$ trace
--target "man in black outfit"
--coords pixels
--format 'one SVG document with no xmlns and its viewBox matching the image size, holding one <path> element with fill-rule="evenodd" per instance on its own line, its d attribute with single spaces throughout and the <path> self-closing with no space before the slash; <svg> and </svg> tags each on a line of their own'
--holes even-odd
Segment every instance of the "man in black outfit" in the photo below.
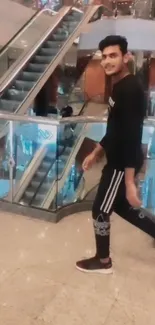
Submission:
<svg viewBox="0 0 155 325">
<path fill-rule="evenodd" d="M 85 171 L 92 167 L 103 150 L 107 158 L 107 164 L 104 169 L 101 178 L 97 194 L 92 208 L 93 221 L 96 243 L 96 255 L 92 258 L 79 261 L 76 264 L 77 269 L 86 272 L 94 272 L 107 274 L 112 273 L 112 261 L 110 257 L 110 216 L 117 206 L 127 200 L 131 207 L 140 208 L 141 204 L 136 186 L 135 179 L 136 174 L 140 171 L 143 163 L 142 140 L 143 122 L 145 115 L 145 101 L 144 92 L 136 76 L 130 74 L 127 65 L 129 58 L 127 41 L 124 37 L 111 35 L 107 37 L 99 43 L 99 48 L 102 53 L 102 65 L 107 76 L 111 76 L 113 87 L 111 96 L 109 99 L 109 114 L 106 133 L 104 137 L 91 154 L 87 156 L 83 163 L 83 170 Z"/>
</svg>

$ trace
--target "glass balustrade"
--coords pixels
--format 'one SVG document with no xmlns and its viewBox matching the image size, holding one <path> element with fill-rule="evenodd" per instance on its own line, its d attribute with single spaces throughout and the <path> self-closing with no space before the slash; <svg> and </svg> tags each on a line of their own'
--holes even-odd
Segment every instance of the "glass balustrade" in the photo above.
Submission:
<svg viewBox="0 0 155 325">
<path fill-rule="evenodd" d="M 13 0 L 13 1 L 21 4 L 29 8 L 37 9 L 41 8 L 40 9 L 44 7 L 45 8 L 51 8 L 55 10 L 56 10 L 63 6 L 62 1 L 56 0 Z"/>
<path fill-rule="evenodd" d="M 76 118 L 73 118 L 66 122 L 62 119 L 56 120 L 29 119 L 18 117 L 15 121 L 15 116 L 13 121 L 7 121 L 8 129 L 7 135 L 1 133 L 0 144 L 0 170 L 1 176 L 0 185 L 0 199 L 13 202 L 19 205 L 41 209 L 45 211 L 58 211 L 67 206 L 82 202 L 93 201 L 102 170 L 106 160 L 103 155 L 99 161 L 90 171 L 83 172 L 82 167 L 82 163 L 85 157 L 92 151 L 96 144 L 106 132 L 106 122 L 99 120 L 91 122 L 80 121 L 76 123 Z M 143 133 L 143 147 L 145 159 L 144 164 L 138 176 L 138 182 L 139 190 L 142 201 L 142 208 L 155 216 L 155 120 L 150 120 L 145 122 Z"/>
<path fill-rule="evenodd" d="M 15 140 L 10 139 L 10 131 L 8 134 L 4 134 L 1 138 L 0 136 L 0 199 L 4 199 L 2 198 L 8 197 L 8 192 L 9 194 L 11 189 L 10 186 L 11 184 L 10 179 L 12 175 L 14 177 L 15 176 L 10 174 L 10 159 L 13 159 L 13 155 L 11 149 L 13 145 L 15 149 L 16 147 L 16 140 L 14 139 Z M 6 123 L 8 121 L 4 120 L 2 120 L 1 119 L 0 124 Z"/>
<path fill-rule="evenodd" d="M 24 55 L 26 55 L 29 51 L 41 38 L 49 28 L 50 28 L 54 21 L 54 12 L 52 12 L 52 10 L 45 8 L 39 11 L 38 11 L 32 15 L 31 19 L 26 22 L 25 24 L 0 51 L 0 78 L 3 78 L 0 80 L 1 84 L 4 78 L 5 81 L 5 74 L 8 73 L 8 68 L 10 72 L 10 67 L 15 65 L 13 65 L 18 59 Z"/>
</svg>

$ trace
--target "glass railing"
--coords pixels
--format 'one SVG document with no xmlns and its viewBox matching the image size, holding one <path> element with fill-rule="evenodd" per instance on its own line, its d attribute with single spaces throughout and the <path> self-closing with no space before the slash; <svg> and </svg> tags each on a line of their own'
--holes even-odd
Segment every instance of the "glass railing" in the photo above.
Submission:
<svg viewBox="0 0 155 325">
<path fill-rule="evenodd" d="M 37 43 L 44 34 L 51 26 L 53 22 L 55 11 L 48 9 L 42 8 L 42 10 L 38 10 L 20 29 L 13 37 L 0 51 L 0 62 L 3 62 L 3 67 L 1 68 L 0 79 L 1 77 L 0 84 L 3 80 L 3 76 L 8 70 L 17 60 L 20 56 L 27 53 L 32 47 L 36 43 Z"/>
<path fill-rule="evenodd" d="M 62 1 L 56 0 L 35 0 L 37 1 L 31 0 L 14 0 L 12 1 L 17 2 L 21 4 L 26 7 L 36 9 L 40 9 L 38 8 L 42 9 L 43 7 L 46 8 L 50 8 L 54 10 L 58 10 L 58 9 L 63 6 Z"/>
<path fill-rule="evenodd" d="M 83 86 L 83 79 L 84 71 L 86 67 L 85 65 L 84 65 L 81 70 L 79 75 L 78 70 L 78 64 L 74 65 L 76 66 L 64 66 L 60 65 L 61 75 L 58 80 L 56 98 L 57 96 L 55 104 L 57 108 L 61 111 L 63 107 L 68 106 L 72 107 L 73 112 L 72 113 L 74 116 L 79 114 L 85 104 L 85 96 Z M 67 55 L 71 54 L 73 50 L 73 46 L 68 52 Z M 91 55 L 88 60 L 86 65 L 91 61 Z M 74 52 L 75 50 L 75 46 L 73 44 L 74 48 Z M 76 48 L 77 52 L 78 48 Z"/>
<path fill-rule="evenodd" d="M 0 116 L 1 121 L 8 122 L 9 126 L 8 131 L 8 135 L 0 139 L 0 171 L 1 175 L 0 184 L 0 198 L 5 201 L 12 202 L 25 207 L 32 207 L 44 211 L 50 211 L 57 214 L 65 208 L 74 206 L 77 204 L 85 207 L 90 205 L 95 196 L 100 177 L 105 161 L 104 157 L 93 167 L 91 171 L 83 172 L 82 167 L 82 163 L 85 157 L 92 151 L 96 144 L 105 133 L 106 129 L 106 118 L 87 117 L 76 117 L 54 120 L 34 118 L 29 118 L 18 116 L 5 115 Z M 142 204 L 140 215 L 155 216 L 155 119 L 150 119 L 145 121 L 143 136 L 143 147 L 145 158 L 144 164 L 139 174 L 138 183 Z M 154 221 L 155 217 L 151 217 Z"/>
<path fill-rule="evenodd" d="M 2 83 L 4 78 L 2 78 L 3 76 L 8 70 L 18 59 L 22 55 L 24 55 L 29 52 L 29 51 L 51 27 L 53 23 L 54 16 L 63 6 L 62 2 L 57 0 L 53 1 L 49 0 L 35 2 L 33 1 L 28 1 L 21 0 L 21 4 L 26 5 L 29 7 L 33 7 L 33 9 L 38 9 L 35 13 L 17 32 L 9 41 L 4 47 L 0 49 L 0 62 L 2 62 L 0 77 L 1 78 L 0 83 Z M 94 15 L 94 19 L 99 19 L 100 16 L 98 12 Z M 88 7 L 83 5 L 81 9 L 85 12 Z M 78 1 L 75 1 L 74 7 L 78 7 Z"/>
<path fill-rule="evenodd" d="M 76 116 L 77 115 L 81 114 L 86 102 L 95 102 L 103 104 L 105 100 L 104 96 L 105 92 L 103 78 L 104 80 L 104 71 L 99 70 L 103 70 L 100 63 L 100 59 L 96 61 L 96 57 L 94 53 L 88 54 L 87 53 L 78 57 L 78 48 L 77 44 L 73 44 L 68 51 L 65 56 L 55 70 L 47 84 L 47 88 L 50 87 L 51 91 L 50 97 L 51 103 L 51 107 L 56 109 L 50 110 L 56 113 L 61 112 L 62 108 L 69 105 L 72 109 L 72 115 Z M 95 84 L 92 91 L 92 74 L 89 73 L 90 69 L 95 75 L 95 79 L 99 80 L 97 84 Z M 43 98 L 43 102 L 46 102 L 45 92 L 42 92 Z M 103 85 L 99 85 L 100 81 Z M 42 107 L 42 111 L 46 107 Z M 92 116 L 97 112 L 93 112 Z M 40 103 L 38 99 L 39 105 L 40 107 Z M 44 114 L 44 112 L 41 113 Z"/>
<path fill-rule="evenodd" d="M 64 75 L 69 71 L 67 62 L 64 64 L 65 59 L 69 60 L 69 53 L 67 53 L 68 48 L 73 48 L 72 44 L 85 20 L 89 22 L 90 18 L 94 16 L 100 7 L 96 6 L 85 7 L 83 11 L 65 6 L 58 14 L 54 24 L 48 30 L 43 37 L 26 55 L 24 54 L 14 63 L 1 80 L 2 81 L 1 88 L 2 95 L 1 98 L 1 110 L 6 111 L 9 109 L 9 111 L 22 114 L 31 111 L 34 102 L 36 115 L 47 115 L 48 108 L 44 107 L 52 103 L 51 107 L 53 103 L 57 105 L 56 101 L 50 98 L 50 103 L 48 102 L 50 81 L 51 83 L 51 94 L 55 85 L 55 79 L 57 78 L 56 71 L 58 72 L 58 80 L 60 72 L 62 75 L 62 85 L 60 79 L 59 82 L 65 89 L 65 94 L 69 91 L 70 87 L 69 77 L 71 82 L 71 76 Z M 74 21 L 69 22 L 69 25 L 65 25 L 65 19 L 71 14 L 76 16 L 73 17 Z M 44 79 L 45 84 L 36 97 L 36 90 L 42 86 L 42 79 Z M 51 34 L 55 27 L 56 28 L 54 38 L 48 38 Z M 67 26 L 65 31 L 61 26 L 63 21 L 65 26 Z M 57 85 L 57 94 L 60 89 L 59 85 Z M 40 107 L 47 112 L 40 112 Z M 71 88 L 74 88 L 74 82 Z M 54 87 L 52 87 L 52 82 L 54 83 Z M 19 82 L 19 76 L 21 81 L 23 82 Z M 42 100 L 39 99 L 43 96 Z M 39 49 L 39 52 L 35 52 Z M 63 52 L 63 58 L 61 57 Z M 50 72 L 52 76 L 49 76 Z M 10 88 L 7 88 L 8 84 Z"/>
</svg>

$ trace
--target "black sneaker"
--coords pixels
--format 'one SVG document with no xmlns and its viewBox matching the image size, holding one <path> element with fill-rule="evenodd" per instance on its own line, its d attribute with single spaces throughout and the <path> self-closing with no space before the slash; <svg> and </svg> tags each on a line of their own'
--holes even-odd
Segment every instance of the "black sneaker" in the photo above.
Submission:
<svg viewBox="0 0 155 325">
<path fill-rule="evenodd" d="M 94 257 L 92 257 L 92 258 L 79 261 L 76 264 L 76 268 L 81 271 L 84 272 L 90 273 L 94 273 L 111 274 L 112 272 L 112 262 L 111 258 L 110 258 L 108 263 L 102 263 L 98 257 L 96 256 Z"/>
</svg>

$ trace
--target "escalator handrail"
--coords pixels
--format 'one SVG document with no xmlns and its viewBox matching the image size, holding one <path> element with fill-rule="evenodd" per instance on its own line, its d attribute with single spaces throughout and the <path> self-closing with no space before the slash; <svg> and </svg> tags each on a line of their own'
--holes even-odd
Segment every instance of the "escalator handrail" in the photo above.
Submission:
<svg viewBox="0 0 155 325">
<path fill-rule="evenodd" d="M 18 58 L 20 59 L 15 62 L 15 66 L 14 63 L 4 76 L 0 79 L 2 80 L 0 90 L 0 94 L 4 93 L 3 92 L 15 77 L 16 76 L 31 57 L 37 50 L 50 34 L 61 20 L 62 20 L 63 16 L 60 15 L 59 19 L 57 19 L 55 23 L 52 24 L 52 29 L 50 26 L 50 31 L 46 32 L 44 36 L 37 42 L 37 45 L 36 45 L 29 50 L 27 54 L 23 53 L 23 56 L 21 60 L 21 56 Z M 39 13 L 41 14 L 46 11 L 53 13 L 53 15 L 56 15 L 56 12 L 51 9 L 46 8 L 48 9 L 44 9 Z M 70 7 L 66 7 L 67 9 L 69 12 L 70 8 Z M 61 10 L 61 8 L 60 10 L 57 14 L 58 16 Z M 12 70 L 13 71 L 9 72 L 8 71 Z M 65 11 L 65 13 L 64 16 L 66 13 Z M 6 79 L 6 83 L 5 81 Z"/>
<path fill-rule="evenodd" d="M 98 123 L 98 122 L 102 123 L 106 123 L 107 121 L 107 117 L 106 115 L 102 116 L 78 116 L 80 115 L 70 117 L 58 118 L 57 119 L 55 118 L 50 117 L 50 119 L 46 117 L 38 117 L 40 116 L 35 117 L 26 115 L 16 115 L 12 113 L 4 113 L 4 111 L 0 111 L 0 120 L 17 122 L 33 123 L 40 124 L 49 125 L 53 126 L 52 125 L 58 126 L 62 124 L 68 124 L 87 123 Z M 155 117 L 146 117 L 144 121 L 144 126 L 146 125 L 151 126 L 151 125 L 155 126 Z"/>
<path fill-rule="evenodd" d="M 21 64 L 17 63 L 18 67 L 17 69 L 13 69 L 13 73 L 12 74 L 10 78 L 10 74 L 9 73 L 9 77 L 5 83 L 5 84 L 2 85 L 2 88 L 0 88 L 0 93 L 4 93 L 3 92 L 10 83 L 20 71 L 22 68 L 30 59 L 41 45 L 48 37 L 56 27 L 61 21 L 65 15 L 71 11 L 73 9 L 77 11 L 79 11 L 79 9 L 78 9 L 73 6 L 70 6 L 66 7 L 66 5 L 64 9 L 64 7 L 62 8 L 63 14 L 59 11 L 57 15 L 58 16 L 55 22 L 52 26 L 45 34 L 38 43 L 38 44 L 34 46 L 34 48 L 30 50 L 30 51 L 26 57 L 26 59 L 24 56 L 24 61 L 23 59 Z M 89 11 L 86 11 L 83 18 L 73 32 L 69 37 L 64 44 L 61 48 L 61 49 L 58 53 L 54 58 L 54 59 L 51 63 L 43 73 L 36 83 L 35 85 L 30 92 L 29 96 L 31 93 L 38 84 L 43 77 L 44 80 L 44 76 L 51 65 L 53 65 L 53 61 L 55 61 L 60 54 L 60 52 L 63 53 L 63 49 L 66 45 L 66 42 L 68 43 L 72 37 L 74 32 L 75 34 L 78 29 L 79 29 L 79 24 L 81 24 L 86 18 L 90 13 Z M 97 10 L 102 5 L 95 5 L 87 7 L 92 9 L 92 8 Z M 19 107 L 20 110 L 20 108 L 27 100 L 27 95 L 26 97 L 23 101 Z"/>
<path fill-rule="evenodd" d="M 47 3 L 45 3 L 42 8 L 42 9 L 37 10 L 32 16 L 29 20 L 27 20 L 25 24 L 15 33 L 11 39 L 9 39 L 9 40 L 0 50 L 0 57 L 7 51 L 10 46 L 24 31 L 32 24 L 34 20 L 38 18 L 41 14 L 47 11 L 49 11 L 49 9 L 45 8 L 43 7 L 45 7 Z M 54 14 L 58 13 L 56 11 L 52 10 Z"/>
</svg>

